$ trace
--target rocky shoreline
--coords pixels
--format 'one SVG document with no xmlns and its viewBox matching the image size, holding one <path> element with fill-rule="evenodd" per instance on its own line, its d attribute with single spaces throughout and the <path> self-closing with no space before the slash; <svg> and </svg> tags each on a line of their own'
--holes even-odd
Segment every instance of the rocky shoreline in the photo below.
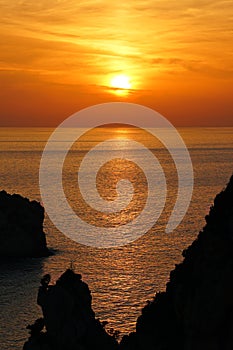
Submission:
<svg viewBox="0 0 233 350">
<path fill-rule="evenodd" d="M 38 201 L 32 201 L 17 194 L 10 195 L 5 191 L 0 191 L 0 259 L 7 258 L 30 257 L 42 257 L 50 255 L 51 253 L 47 247 L 46 238 L 43 228 L 44 214 L 44 209 Z"/>
<path fill-rule="evenodd" d="M 30 336 L 28 340 L 24 345 L 24 350 L 34 350 L 38 349 L 45 350 L 80 350 L 84 350 L 101 349 L 106 350 L 110 349 L 114 350 L 118 350 L 118 344 L 116 340 L 116 334 L 109 334 L 105 329 L 105 322 L 101 323 L 98 319 L 95 318 L 95 314 L 91 307 L 92 295 L 86 283 L 82 281 L 82 276 L 76 273 L 71 269 L 67 269 L 60 277 L 54 285 L 50 285 L 50 275 L 46 275 L 42 278 L 38 293 L 37 302 L 42 309 L 43 317 L 36 320 L 34 324 L 26 327 L 30 330 Z"/>
<path fill-rule="evenodd" d="M 136 325 L 136 332 L 124 337 L 120 345 L 120 349 L 128 350 L 161 349 L 168 350 L 173 349 L 182 350 L 229 350 L 233 348 L 233 176 L 225 189 L 217 195 L 206 219 L 206 225 L 189 248 L 183 251 L 184 260 L 171 272 L 169 281 L 165 292 L 157 294 L 152 302 L 144 307 Z"/>
<path fill-rule="evenodd" d="M 93 349 L 148 350 L 233 350 L 233 176 L 225 189 L 217 195 L 206 219 L 206 225 L 189 248 L 183 251 L 184 261 L 177 265 L 171 273 L 165 292 L 157 293 L 153 300 L 144 307 L 137 321 L 135 332 L 123 337 L 120 343 L 117 342 L 117 331 L 109 335 L 104 328 L 104 324 L 95 319 L 95 315 L 91 307 L 91 294 L 87 286 L 82 280 L 80 275 L 69 269 L 59 279 L 54 286 L 49 284 L 50 278 L 48 274 L 42 279 L 38 294 L 38 304 L 42 307 L 43 318 L 37 320 L 35 324 L 28 327 L 31 333 L 29 339 L 24 346 L 24 350 L 89 350 Z"/>
</svg>

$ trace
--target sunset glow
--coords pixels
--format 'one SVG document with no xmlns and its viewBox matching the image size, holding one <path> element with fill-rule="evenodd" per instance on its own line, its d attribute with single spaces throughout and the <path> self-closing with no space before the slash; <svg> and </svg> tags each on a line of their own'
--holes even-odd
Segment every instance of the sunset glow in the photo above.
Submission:
<svg viewBox="0 0 233 350">
<path fill-rule="evenodd" d="M 111 79 L 110 86 L 115 94 L 121 96 L 127 96 L 132 86 L 129 77 L 125 75 L 117 75 Z"/>
<path fill-rule="evenodd" d="M 131 84 L 129 79 L 130 78 L 124 75 L 119 75 L 115 77 L 111 80 L 111 85 L 113 88 L 120 89 L 129 89 L 131 88 Z"/>
<path fill-rule="evenodd" d="M 43 0 L 33 1 L 1 0 L 0 4 L 1 18 L 1 44 L 0 61 L 1 97 L 1 125 L 29 126 L 38 125 L 56 125 L 69 115 L 85 107 L 98 103 L 124 100 L 128 102 L 138 103 L 152 108 L 163 114 L 175 125 L 232 125 L 233 121 L 232 115 L 233 103 L 231 90 L 233 81 L 232 63 L 233 59 L 232 49 L 233 44 L 231 15 L 233 11 L 232 1 L 158 1 L 145 0 L 137 2 L 130 0 L 125 2 L 105 1 Z"/>
</svg>

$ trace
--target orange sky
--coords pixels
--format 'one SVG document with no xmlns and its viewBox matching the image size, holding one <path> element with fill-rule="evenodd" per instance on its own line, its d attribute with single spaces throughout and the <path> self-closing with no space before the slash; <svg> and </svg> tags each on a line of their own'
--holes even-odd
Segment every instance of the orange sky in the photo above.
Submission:
<svg viewBox="0 0 233 350">
<path fill-rule="evenodd" d="M 67 0 L 0 0 L 1 27 L 0 76 L 1 82 L 0 105 L 0 126 L 56 126 L 68 116 L 84 107 L 103 102 L 121 101 L 139 103 L 150 107 L 161 113 L 176 126 L 233 126 L 233 105 L 232 90 L 233 76 L 232 61 L 233 36 L 232 29 L 233 1 L 184 0 L 178 1 L 153 0 L 105 1 L 91 0 L 87 1 Z M 111 79 L 119 74 L 128 75 L 132 88 L 122 93 L 111 88 Z"/>
</svg>

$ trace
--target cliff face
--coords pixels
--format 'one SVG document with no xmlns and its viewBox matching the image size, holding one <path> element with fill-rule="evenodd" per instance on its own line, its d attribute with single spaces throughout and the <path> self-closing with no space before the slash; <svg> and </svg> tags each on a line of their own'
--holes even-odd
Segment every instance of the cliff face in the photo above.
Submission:
<svg viewBox="0 0 233 350">
<path fill-rule="evenodd" d="M 109 335 L 105 330 L 103 325 L 97 320 L 91 306 L 92 296 L 86 283 L 81 280 L 81 275 L 75 274 L 72 270 L 68 269 L 58 280 L 55 285 L 50 285 L 50 275 L 45 275 L 41 281 L 41 286 L 39 289 L 37 302 L 41 306 L 43 314 L 43 318 L 38 319 L 33 325 L 29 326 L 31 336 L 24 346 L 24 350 L 89 350 L 98 349 L 107 350 L 111 349 L 114 350 L 118 348 L 118 344 L 113 335 Z M 44 326 L 46 331 L 43 332 Z"/>
<path fill-rule="evenodd" d="M 95 318 L 91 306 L 91 297 L 88 287 L 81 281 L 80 276 L 75 274 L 70 270 L 61 276 L 55 286 L 49 286 L 49 277 L 44 277 L 38 295 L 38 303 L 42 307 L 44 319 L 38 319 L 35 325 L 29 327 L 31 335 L 23 350 L 74 350 L 113 349 L 131 350 L 233 350 L 233 176 L 226 189 L 216 196 L 214 204 L 206 218 L 206 225 L 192 245 L 183 252 L 184 261 L 171 272 L 169 281 L 165 292 L 156 294 L 155 298 L 143 308 L 142 312 L 137 321 L 136 332 L 122 338 L 121 344 L 117 344 L 113 337 L 108 335 L 102 326 Z M 43 334 L 44 325 L 48 331 Z"/>
<path fill-rule="evenodd" d="M 187 350 L 228 350 L 233 349 L 233 176 L 226 189 L 216 196 L 214 204 L 206 218 L 206 225 L 197 238 L 189 248 L 183 252 L 184 261 L 171 272 L 169 281 L 165 292 L 157 294 L 152 302 L 145 306 L 140 317 L 137 319 L 136 332 L 123 338 L 120 348 L 126 350 L 168 350 L 172 349 Z"/>
<path fill-rule="evenodd" d="M 45 235 L 43 231 L 44 209 L 37 201 L 31 201 L 16 194 L 11 195 L 2 190 L 0 193 L 0 257 L 33 257 L 46 256 L 49 252 L 47 248 Z"/>
</svg>

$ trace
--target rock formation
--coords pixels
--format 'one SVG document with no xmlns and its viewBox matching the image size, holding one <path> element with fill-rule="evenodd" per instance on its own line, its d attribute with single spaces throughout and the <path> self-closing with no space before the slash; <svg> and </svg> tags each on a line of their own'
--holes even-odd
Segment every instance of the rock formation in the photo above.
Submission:
<svg viewBox="0 0 233 350">
<path fill-rule="evenodd" d="M 206 219 L 206 225 L 192 245 L 183 252 L 184 260 L 171 272 L 169 281 L 165 292 L 157 294 L 153 300 L 145 306 L 137 321 L 136 332 L 124 337 L 120 346 L 120 350 L 223 350 L 233 349 L 233 176 L 226 189 L 217 195 Z"/>
<path fill-rule="evenodd" d="M 46 256 L 50 253 L 47 248 L 45 235 L 43 231 L 44 209 L 37 201 L 29 201 L 28 199 L 24 198 L 17 194 L 11 195 L 2 190 L 0 193 L 0 258 L 4 257 L 35 257 Z"/>
<path fill-rule="evenodd" d="M 58 280 L 55 285 L 50 285 L 50 275 L 45 275 L 41 281 L 41 286 L 39 289 L 37 302 L 41 306 L 43 314 L 43 318 L 38 319 L 34 324 L 27 327 L 30 331 L 31 336 L 24 346 L 24 350 L 88 350 L 99 349 L 106 350 L 110 349 L 114 350 L 118 348 L 118 344 L 114 337 L 106 332 L 103 325 L 97 320 L 91 306 L 91 294 L 86 283 L 82 281 L 80 274 L 76 274 L 69 268 Z M 46 331 L 43 332 L 44 325 Z"/>
<path fill-rule="evenodd" d="M 128 336 L 124 336 L 120 344 L 115 343 L 114 337 L 107 335 L 100 323 L 95 318 L 91 306 L 91 296 L 88 288 L 81 280 L 80 276 L 69 270 L 62 275 L 55 286 L 49 286 L 49 274 L 44 277 L 38 295 L 38 302 L 42 307 L 44 318 L 39 320 L 33 325 L 28 327 L 31 331 L 31 337 L 25 345 L 24 350 L 80 350 L 103 349 L 113 350 L 117 348 L 121 350 L 233 350 L 233 176 L 226 189 L 217 195 L 206 219 L 206 225 L 191 246 L 183 252 L 184 259 L 182 263 L 178 264 L 172 272 L 165 292 L 157 293 L 154 299 L 143 308 L 142 313 L 137 320 L 136 331 Z M 47 331 L 41 332 L 45 324 Z"/>
</svg>

